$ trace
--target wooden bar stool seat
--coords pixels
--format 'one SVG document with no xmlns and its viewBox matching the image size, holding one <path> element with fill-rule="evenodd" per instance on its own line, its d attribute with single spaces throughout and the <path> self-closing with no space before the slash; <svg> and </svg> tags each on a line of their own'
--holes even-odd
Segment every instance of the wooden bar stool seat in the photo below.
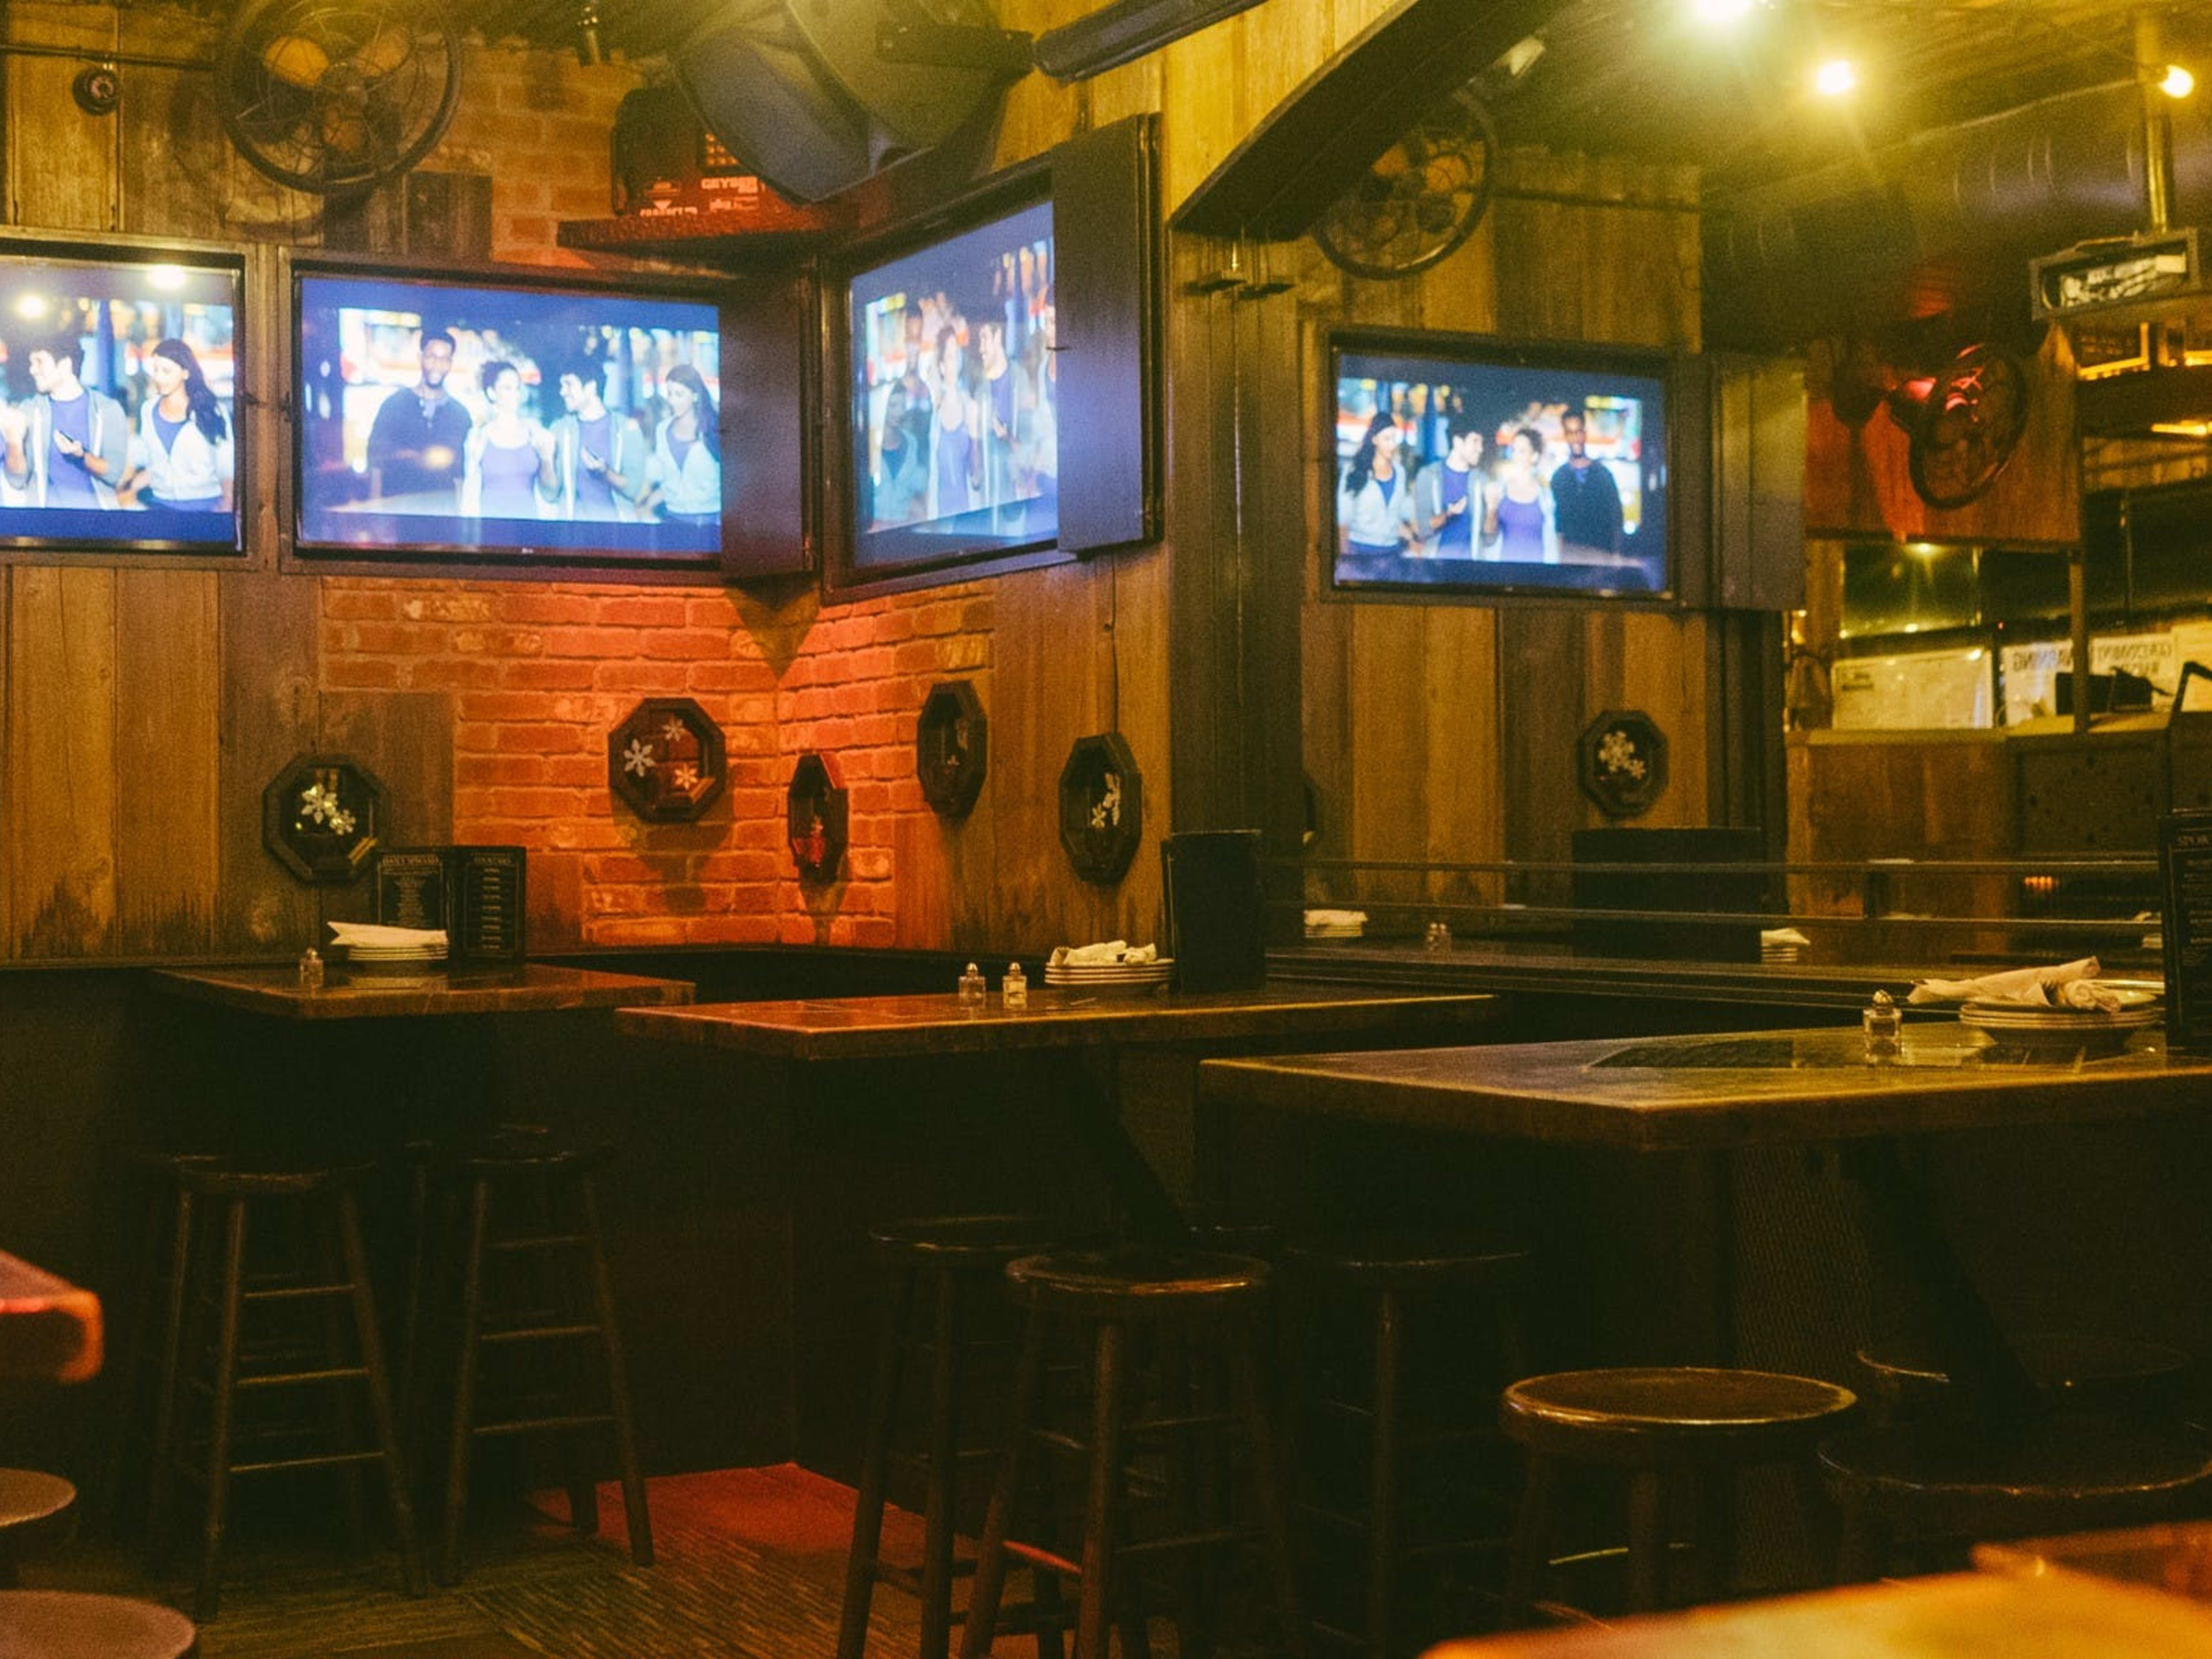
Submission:
<svg viewBox="0 0 2212 1659">
<path fill-rule="evenodd" d="M 2189 1354 L 2175 1347 L 2144 1340 L 2064 1331 L 2027 1334 L 2012 1340 L 2011 1346 L 2039 1399 L 2052 1407 L 2089 1412 L 2156 1412 L 2171 1410 L 2181 1401 L 2191 1364 Z M 1893 1414 L 1903 1416 L 1971 1407 L 1954 1386 L 1942 1361 L 1913 1344 L 1861 1349 L 1855 1357 L 1871 1378 L 1869 1395 Z"/>
<path fill-rule="evenodd" d="M 0 1655 L 23 1659 L 185 1659 L 197 1651 L 197 1630 L 189 1618 L 151 1601 L 112 1595 L 43 1590 L 0 1590 Z"/>
<path fill-rule="evenodd" d="M 1495 1399 L 1503 1382 L 1528 1370 L 1520 1304 L 1532 1256 L 1525 1244 L 1494 1235 L 1460 1231 L 1373 1233 L 1294 1241 L 1282 1251 L 1289 1318 L 1301 1335 L 1291 1369 L 1297 1395 L 1291 1457 L 1300 1474 L 1296 1512 L 1305 1524 L 1310 1559 L 1325 1564 L 1339 1559 L 1347 1534 L 1365 1547 L 1358 1618 L 1338 1623 L 1317 1605 L 1316 1633 L 1382 1659 L 1405 1650 L 1414 1620 L 1404 1581 L 1417 1556 L 1434 1577 L 1446 1559 L 1502 1548 L 1505 1532 L 1502 1471 L 1486 1466 L 1470 1475 L 1469 1462 L 1501 1446 Z M 1408 1489 L 1418 1474 L 1448 1477 L 1451 1525 L 1417 1520 Z M 1459 1337 L 1468 1352 L 1430 1357 L 1446 1376 L 1417 1375 L 1411 1346 L 1425 1335 L 1433 1344 Z M 1339 1352 L 1367 1358 L 1365 1379 L 1331 1375 L 1324 1361 Z M 1334 1454 L 1356 1451 L 1364 1434 L 1365 1455 L 1355 1477 Z M 1495 1514 L 1486 1525 L 1480 1515 L 1487 1486 Z M 1356 1316 L 1364 1332 L 1339 1328 L 1347 1312 Z"/>
<path fill-rule="evenodd" d="M 13 1589 L 19 1582 L 19 1564 L 25 1551 L 56 1529 L 58 1522 L 74 1507 L 77 1494 L 76 1486 L 66 1479 L 37 1471 L 0 1468 L 0 1589 Z"/>
<path fill-rule="evenodd" d="M 976 1370 L 992 1334 L 987 1328 L 990 1307 L 1004 1301 L 1006 1265 L 1063 1242 L 1066 1226 L 1030 1215 L 981 1214 L 902 1220 L 871 1230 L 870 1238 L 890 1274 L 891 1293 L 880 1333 L 842 1603 L 836 1659 L 859 1659 L 865 1650 L 873 1587 L 889 1582 L 917 1595 L 922 1602 L 919 1651 L 923 1659 L 942 1659 L 949 1651 L 953 1579 L 973 1565 L 955 1561 L 962 1471 L 977 1460 L 994 1461 L 1003 1446 L 993 1437 L 973 1447 L 963 1443 Z M 908 1364 L 926 1358 L 929 1374 L 926 1426 L 915 1455 L 923 1480 L 925 1532 L 922 1564 L 918 1573 L 890 1565 L 879 1553 L 891 1466 L 901 1460 L 896 1443 Z"/>
<path fill-rule="evenodd" d="M 1307 1650 L 1272 1425 L 1259 1393 L 1260 1327 L 1270 1301 L 1270 1268 L 1258 1259 L 1170 1248 L 1133 1247 L 1057 1252 L 1012 1261 L 1006 1278 L 1027 1306 L 1012 1429 L 984 1528 L 961 1650 L 963 1659 L 983 1659 L 996 1633 L 1005 1574 L 1013 1559 L 1077 1580 L 1076 1659 L 1107 1659 L 1109 1626 L 1119 1623 L 1125 1656 L 1148 1653 L 1135 1578 L 1139 1565 L 1174 1564 L 1182 1586 L 1180 1652 L 1212 1650 L 1214 1565 L 1223 1550 L 1257 1544 L 1285 1647 L 1300 1659 Z M 1054 1531 L 1048 1515 L 1019 1515 L 1031 1466 L 1059 1453 L 1080 1462 L 1085 1499 L 1078 1536 L 1069 1540 Z M 1047 1398 L 1048 1353 L 1058 1335 L 1085 1339 L 1090 1354 L 1087 1431 L 1055 1416 Z M 1232 1468 L 1249 1477 L 1251 1513 L 1236 1517 L 1227 1489 Z"/>
<path fill-rule="evenodd" d="M 506 1125 L 452 1155 L 453 1201 L 461 1212 L 458 1257 L 444 1277 L 459 1285 L 459 1304 L 439 1577 L 445 1583 L 459 1581 L 473 1442 L 486 1436 L 551 1435 L 563 1437 L 572 1524 L 580 1534 L 596 1534 L 599 1518 L 596 1486 L 580 1462 L 579 1436 L 605 1432 L 613 1438 L 631 1559 L 642 1567 L 654 1559 L 652 1533 L 606 1256 L 595 1175 L 612 1157 L 611 1147 L 576 1146 L 536 1125 Z M 485 1357 L 494 1352 L 514 1357 L 510 1389 L 488 1403 L 483 1385 Z"/>
<path fill-rule="evenodd" d="M 1696 1522 L 1691 1551 L 1699 1601 L 1717 1595 L 1728 1548 L 1729 1479 L 1739 1471 L 1765 1465 L 1791 1465 L 1809 1479 L 1817 1443 L 1847 1421 L 1857 1405 L 1851 1391 L 1814 1378 L 1743 1370 L 1674 1367 L 1591 1370 L 1529 1377 L 1504 1389 L 1500 1423 L 1528 1454 L 1528 1474 L 1505 1593 L 1508 1620 L 1525 1618 L 1535 1603 L 1553 1545 L 1556 1487 L 1562 1469 L 1577 1466 L 1620 1469 L 1629 1476 L 1628 1601 L 1632 1611 L 1648 1611 L 1665 1601 L 1669 1502 L 1681 1486 L 1694 1502 Z"/>
<path fill-rule="evenodd" d="M 2139 1417 L 2055 1412 L 2045 1416 L 1972 1427 L 1952 1421 L 1903 1422 L 1860 1427 L 1828 1443 L 1820 1451 L 1821 1469 L 1844 1517 L 1840 1577 L 1855 1579 L 1881 1575 L 1899 1544 L 1961 1551 L 1972 1542 L 2130 1525 L 2172 1517 L 2212 1487 L 2212 1442 L 2187 1424 Z"/>
<path fill-rule="evenodd" d="M 358 1518 L 360 1474 L 371 1464 L 380 1468 L 408 1593 L 426 1593 L 354 1187 L 362 1171 L 355 1166 L 257 1170 L 213 1160 L 179 1164 L 181 1281 L 197 1287 L 183 1313 L 179 1362 L 157 1422 L 149 1547 L 157 1563 L 166 1556 L 167 1513 L 179 1482 L 197 1484 L 202 1498 L 200 1561 L 193 1609 L 202 1621 L 214 1618 L 234 1475 L 330 1468 L 346 1471 L 348 1511 Z M 279 1399 L 295 1405 L 289 1417 L 267 1409 Z M 365 1403 L 370 1419 L 364 1436 L 356 1410 Z"/>
</svg>

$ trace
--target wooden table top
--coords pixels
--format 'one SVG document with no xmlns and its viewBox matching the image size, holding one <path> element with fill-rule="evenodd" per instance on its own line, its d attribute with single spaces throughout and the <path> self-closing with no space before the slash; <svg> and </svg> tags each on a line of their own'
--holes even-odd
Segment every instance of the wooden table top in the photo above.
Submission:
<svg viewBox="0 0 2212 1659">
<path fill-rule="evenodd" d="M 313 992 L 300 988 L 295 966 L 159 969 L 154 983 L 175 994 L 264 1015 L 302 1020 L 486 1014 L 687 1004 L 694 993 L 690 982 L 530 963 L 518 968 L 462 969 L 417 977 L 351 973 L 336 965 L 328 970 L 325 986 Z"/>
<path fill-rule="evenodd" d="M 97 1297 L 18 1258 L 0 1252 L 0 1377 L 80 1381 L 95 1376 L 102 1364 L 103 1329 L 101 1308 Z"/>
<path fill-rule="evenodd" d="M 2036 1577 L 2058 1571 L 2145 1585 L 2203 1602 L 2212 1602 L 2212 1522 L 2193 1521 L 2133 1528 L 1977 1545 L 1972 1554 L 1976 1565 L 1985 1571 Z"/>
<path fill-rule="evenodd" d="M 1123 995 L 1032 988 L 1026 1010 L 1006 1012 L 995 992 L 981 1006 L 962 1005 L 954 994 L 703 1005 L 689 1008 L 629 1009 L 617 1016 L 617 1029 L 633 1035 L 802 1060 L 961 1054 L 1097 1045 L 1386 1034 L 1423 1020 L 1474 1024 L 1493 1014 L 1497 999 L 1485 993 L 1434 994 L 1285 986 L 1253 991 Z"/>
<path fill-rule="evenodd" d="M 1724 1148 L 2015 1125 L 2115 1120 L 2212 1105 L 2212 1058 L 2169 1054 L 2156 1030 L 2135 1035 L 2124 1051 L 2101 1059 L 2028 1062 L 2008 1060 L 1961 1025 L 1942 1020 L 1906 1025 L 1899 1061 L 1868 1064 L 1861 1031 L 1850 1028 L 1210 1060 L 1199 1072 L 1204 1097 L 1477 1134 L 1646 1152 Z"/>
<path fill-rule="evenodd" d="M 1582 1628 L 1452 1642 L 1431 1650 L 1425 1659 L 2212 1659 L 2212 1612 L 2177 1597 L 2062 1572 L 2034 1580 L 1989 1574 L 1956 1574 L 1629 1620 L 1610 1628 Z"/>
</svg>

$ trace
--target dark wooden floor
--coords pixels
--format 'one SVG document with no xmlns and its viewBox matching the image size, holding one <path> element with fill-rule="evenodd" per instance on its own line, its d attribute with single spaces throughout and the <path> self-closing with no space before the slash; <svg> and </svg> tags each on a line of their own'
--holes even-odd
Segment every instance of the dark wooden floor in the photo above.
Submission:
<svg viewBox="0 0 2212 1659">
<path fill-rule="evenodd" d="M 849 1489 L 787 1465 L 654 1480 L 650 1492 L 658 1560 L 651 1569 L 633 1568 L 627 1557 L 619 1487 L 603 1488 L 599 1537 L 581 1541 L 564 1525 L 565 1498 L 489 1515 L 472 1539 L 470 1571 L 461 1585 L 417 1601 L 403 1595 L 394 1559 L 376 1551 L 357 1559 L 313 1528 L 285 1528 L 240 1536 L 231 1552 L 220 1618 L 204 1631 L 202 1659 L 828 1659 L 833 1650 L 854 1493 Z M 185 1596 L 185 1585 L 148 1586 L 123 1552 L 87 1538 L 25 1566 L 26 1585 Z M 877 1594 L 871 1654 L 912 1653 L 918 1639 L 912 1600 L 888 1589 Z M 906 1560 L 920 1559 L 920 1522 L 896 1513 L 887 1518 L 886 1547 Z"/>
</svg>

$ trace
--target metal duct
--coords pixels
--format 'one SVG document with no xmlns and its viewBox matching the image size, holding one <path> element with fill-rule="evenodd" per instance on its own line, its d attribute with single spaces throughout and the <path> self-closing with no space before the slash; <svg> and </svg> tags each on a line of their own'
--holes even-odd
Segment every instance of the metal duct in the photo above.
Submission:
<svg viewBox="0 0 2212 1659">
<path fill-rule="evenodd" d="M 2026 313 L 2027 260 L 2086 240 L 2142 230 L 2148 221 L 2142 93 L 2132 80 L 2051 99 L 1976 123 L 1932 131 L 1856 161 L 1707 204 L 1703 222 L 1706 338 L 1708 345 L 1772 351 L 1824 335 L 1876 330 L 1918 317 L 1980 307 Z M 2212 116 L 2203 98 L 2172 104 L 2175 224 L 2212 222 Z"/>
</svg>

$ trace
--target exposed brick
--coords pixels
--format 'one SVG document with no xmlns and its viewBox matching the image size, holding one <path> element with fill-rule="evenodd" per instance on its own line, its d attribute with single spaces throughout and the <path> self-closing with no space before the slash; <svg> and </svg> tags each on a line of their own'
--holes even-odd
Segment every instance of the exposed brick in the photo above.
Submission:
<svg viewBox="0 0 2212 1659">
<path fill-rule="evenodd" d="M 495 683 L 501 687 L 556 691 L 585 691 L 594 689 L 598 665 L 586 658 L 571 659 L 536 659 L 500 662 Z"/>
</svg>

